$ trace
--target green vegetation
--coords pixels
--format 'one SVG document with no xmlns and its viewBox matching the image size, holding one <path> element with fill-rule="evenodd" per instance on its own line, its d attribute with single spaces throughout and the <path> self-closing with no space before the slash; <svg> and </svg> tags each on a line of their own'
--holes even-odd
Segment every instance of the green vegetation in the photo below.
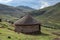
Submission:
<svg viewBox="0 0 60 40">
<path fill-rule="evenodd" d="M 14 30 L 14 29 L 13 25 L 7 22 L 0 22 L 0 28 L 6 28 L 10 30 L 10 29 L 13 30 Z"/>
<path fill-rule="evenodd" d="M 36 10 L 29 13 L 37 18 L 36 19 L 40 21 L 44 27 L 49 28 L 56 29 L 60 29 L 60 3 L 56 3 L 58 4 L 51 6 L 38 10 Z"/>
<path fill-rule="evenodd" d="M 57 28 L 57 30 L 49 28 L 42 27 L 41 29 L 43 30 L 41 30 L 42 34 L 34 35 L 22 34 L 23 33 L 17 34 L 19 33 L 14 32 L 14 28 L 15 27 L 11 26 L 12 25 L 6 22 L 0 22 L 0 27 L 1 27 L 3 28 L 0 28 L 0 40 L 51 40 L 57 37 L 59 38 L 60 36 L 52 34 L 52 32 L 60 32 Z M 7 29 L 10 28 L 12 30 Z M 5 27 L 3 27 L 3 26 L 4 26 Z"/>
</svg>

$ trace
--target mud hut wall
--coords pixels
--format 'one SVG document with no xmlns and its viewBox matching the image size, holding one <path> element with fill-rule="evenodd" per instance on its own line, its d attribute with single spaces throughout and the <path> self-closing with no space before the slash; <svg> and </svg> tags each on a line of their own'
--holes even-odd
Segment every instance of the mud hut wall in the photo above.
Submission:
<svg viewBox="0 0 60 40">
<path fill-rule="evenodd" d="M 14 29 L 18 32 L 32 32 L 39 31 L 39 25 L 31 25 L 29 26 L 18 26 Z"/>
</svg>

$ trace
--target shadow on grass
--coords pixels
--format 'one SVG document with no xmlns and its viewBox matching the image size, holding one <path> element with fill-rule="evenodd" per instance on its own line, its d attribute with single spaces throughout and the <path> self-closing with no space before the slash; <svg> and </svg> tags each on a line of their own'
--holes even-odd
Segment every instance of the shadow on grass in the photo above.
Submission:
<svg viewBox="0 0 60 40">
<path fill-rule="evenodd" d="M 39 36 L 48 36 L 50 34 L 46 34 L 41 32 L 42 33 L 24 33 L 22 34 L 28 35 Z"/>
<path fill-rule="evenodd" d="M 40 35 L 44 36 L 48 36 L 50 34 L 41 33 Z"/>
<path fill-rule="evenodd" d="M 52 34 L 59 36 L 60 36 L 60 32 L 52 32 Z"/>
</svg>

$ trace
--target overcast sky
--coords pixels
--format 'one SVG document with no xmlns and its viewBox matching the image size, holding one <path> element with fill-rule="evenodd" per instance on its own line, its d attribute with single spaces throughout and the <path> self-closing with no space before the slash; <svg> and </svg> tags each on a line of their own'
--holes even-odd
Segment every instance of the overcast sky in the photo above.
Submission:
<svg viewBox="0 0 60 40">
<path fill-rule="evenodd" d="M 59 2 L 60 2 L 60 0 L 0 0 L 0 3 L 12 6 L 19 6 L 21 5 L 24 6 L 22 5 L 27 6 L 37 9 L 39 9 L 50 6 L 51 5 L 53 5 Z"/>
</svg>

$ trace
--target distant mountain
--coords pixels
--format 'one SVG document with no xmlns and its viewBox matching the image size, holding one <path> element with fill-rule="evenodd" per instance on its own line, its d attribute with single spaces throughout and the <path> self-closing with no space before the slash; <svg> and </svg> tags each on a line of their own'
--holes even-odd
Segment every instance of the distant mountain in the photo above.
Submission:
<svg viewBox="0 0 60 40">
<path fill-rule="evenodd" d="M 28 7 L 24 7 L 20 6 L 22 7 L 20 8 L 15 7 L 2 4 L 0 4 L 0 15 L 5 15 L 3 16 L 7 15 L 15 17 L 19 17 L 26 14 L 28 12 L 33 11 L 33 9 Z M 25 11 L 27 12 L 24 12 Z"/>
<path fill-rule="evenodd" d="M 17 6 L 17 8 L 22 10 L 24 12 L 30 12 L 34 10 L 36 10 L 27 6 Z"/>
</svg>

